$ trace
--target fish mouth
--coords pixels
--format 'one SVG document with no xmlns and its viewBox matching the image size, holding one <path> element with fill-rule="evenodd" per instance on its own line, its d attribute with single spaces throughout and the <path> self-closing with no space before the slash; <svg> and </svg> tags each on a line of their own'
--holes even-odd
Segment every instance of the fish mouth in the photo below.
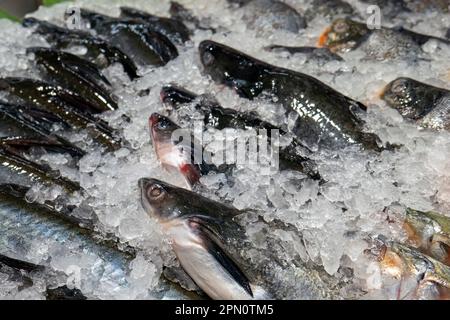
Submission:
<svg viewBox="0 0 450 320">
<path fill-rule="evenodd" d="M 170 91 L 172 90 L 172 86 L 163 86 L 160 92 L 160 98 L 161 102 L 165 103 L 169 102 L 170 98 Z"/>
</svg>

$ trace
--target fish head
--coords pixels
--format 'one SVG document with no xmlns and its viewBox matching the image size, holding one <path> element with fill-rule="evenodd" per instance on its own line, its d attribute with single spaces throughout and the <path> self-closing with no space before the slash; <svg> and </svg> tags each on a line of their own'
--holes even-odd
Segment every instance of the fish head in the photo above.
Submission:
<svg viewBox="0 0 450 320">
<path fill-rule="evenodd" d="M 264 66 L 261 62 L 243 53 L 222 44 L 209 40 L 205 40 L 199 44 L 200 59 L 204 67 L 205 72 L 211 76 L 213 80 L 219 83 L 224 84 L 236 90 L 239 95 L 251 99 L 261 93 L 263 88 L 262 76 L 264 72 Z"/>
<path fill-rule="evenodd" d="M 334 21 L 322 34 L 319 39 L 318 46 L 321 47 L 328 47 L 331 51 L 336 52 L 344 52 L 352 50 L 356 47 L 364 40 L 366 35 L 368 35 L 370 31 L 365 24 L 348 19 L 341 18 Z"/>
<path fill-rule="evenodd" d="M 419 86 L 418 82 L 409 78 L 401 77 L 394 80 L 387 85 L 381 95 L 381 98 L 390 106 L 396 109 L 403 115 L 407 117 L 414 118 L 420 115 L 414 114 L 416 113 L 414 105 L 419 100 L 418 94 L 418 90 Z"/>
<path fill-rule="evenodd" d="M 180 127 L 172 121 L 169 118 L 157 113 L 153 113 L 149 119 L 149 124 L 152 140 L 155 145 L 162 143 L 169 143 L 175 130 L 180 129 Z"/>
<path fill-rule="evenodd" d="M 188 214 L 187 210 L 189 210 L 189 199 L 193 196 L 190 196 L 187 190 L 173 186 L 157 179 L 149 178 L 141 178 L 138 183 L 141 193 L 141 203 L 144 209 L 147 213 L 150 216 L 157 219 L 161 223 L 169 223 L 175 219 L 179 219 L 182 218 Z"/>
<path fill-rule="evenodd" d="M 184 104 L 189 103 L 193 101 L 197 98 L 197 95 L 181 87 L 174 85 L 167 85 L 163 86 L 160 92 L 160 98 L 163 103 L 168 105 L 171 107 L 176 109 L 180 104 Z"/>
</svg>

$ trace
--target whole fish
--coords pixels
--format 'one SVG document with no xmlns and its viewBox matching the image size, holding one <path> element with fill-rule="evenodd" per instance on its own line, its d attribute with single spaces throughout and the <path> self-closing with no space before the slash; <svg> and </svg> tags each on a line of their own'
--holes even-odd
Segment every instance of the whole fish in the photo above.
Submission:
<svg viewBox="0 0 450 320">
<path fill-rule="evenodd" d="M 426 84 L 412 79 L 402 77 L 395 80 L 390 83 L 385 87 L 381 97 L 390 106 L 398 110 L 403 117 L 416 121 L 422 126 L 432 128 L 438 130 L 450 130 L 450 91 L 445 89 Z"/>
<path fill-rule="evenodd" d="M 212 299 L 256 299 L 279 298 L 283 296 L 282 290 L 278 281 L 276 262 L 268 261 L 261 265 L 256 265 L 252 259 L 244 256 L 252 247 L 246 235 L 243 227 L 237 222 L 238 216 L 245 213 L 236 209 L 201 196 L 185 189 L 176 187 L 155 179 L 141 178 L 139 182 L 142 205 L 146 212 L 158 221 L 164 232 L 170 240 L 173 249 L 182 267 L 197 285 Z M 308 299 L 330 298 L 335 296 L 337 289 L 320 277 L 320 273 L 305 266 L 296 268 L 294 284 L 290 279 L 290 287 L 296 287 L 296 294 Z"/>
<path fill-rule="evenodd" d="M 96 66 L 92 63 L 72 54 L 48 48 L 39 47 L 27 48 L 27 53 L 33 53 L 38 66 L 42 67 L 48 76 L 50 81 L 69 89 L 77 93 L 89 102 L 97 112 L 112 110 L 116 110 L 118 106 L 106 89 L 110 87 L 110 83 Z"/>
<path fill-rule="evenodd" d="M 118 48 L 111 45 L 106 41 L 87 32 L 80 30 L 75 30 L 63 28 L 45 21 L 39 20 L 35 18 L 29 17 L 24 19 L 22 23 L 24 27 L 34 28 L 34 32 L 41 35 L 53 46 L 59 49 L 69 49 L 76 46 L 81 46 L 87 49 L 86 50 L 82 57 L 92 62 L 103 68 L 115 63 L 120 63 L 130 79 L 134 79 L 138 77 L 137 73 L 138 69 L 137 67 L 130 57 Z"/>
<path fill-rule="evenodd" d="M 272 124 L 258 118 L 256 114 L 241 112 L 228 108 L 224 108 L 216 101 L 210 97 L 203 95 L 199 96 L 185 89 L 172 85 L 162 87 L 160 95 L 163 103 L 170 105 L 174 110 L 178 109 L 184 104 L 195 103 L 195 109 L 204 116 L 203 120 L 205 127 L 212 127 L 218 130 L 222 130 L 226 128 L 243 129 L 266 130 L 269 139 L 271 140 L 271 130 L 278 130 L 280 136 L 286 136 L 287 134 L 284 130 Z M 313 160 L 309 159 L 307 155 L 311 155 L 311 151 L 294 138 L 292 138 L 292 142 L 287 146 L 283 147 L 279 151 L 280 169 L 292 169 L 301 171 L 308 175 L 314 179 L 321 179 Z"/>
<path fill-rule="evenodd" d="M 321 35 L 318 42 L 319 47 L 327 47 L 334 52 L 345 52 L 353 50 L 360 47 L 366 52 L 367 56 L 379 60 L 383 60 L 404 57 L 410 57 L 416 59 L 418 55 L 423 52 L 421 46 L 432 39 L 444 44 L 450 44 L 448 40 L 432 36 L 422 34 L 400 27 L 392 28 L 382 27 L 378 29 L 370 29 L 366 23 L 359 22 L 349 19 L 337 19 Z"/>
<path fill-rule="evenodd" d="M 299 116 L 292 131 L 297 137 L 301 141 L 311 149 L 327 148 L 334 149 L 356 144 L 366 149 L 379 150 L 378 137 L 371 133 L 364 132 L 364 122 L 362 117 L 366 109 L 364 105 L 336 91 L 332 88 L 318 80 L 308 75 L 268 64 L 222 44 L 207 40 L 200 43 L 199 48 L 201 61 L 205 71 L 215 81 L 235 89 L 240 96 L 251 99 L 268 94 L 272 99 L 276 98 L 278 104 L 288 113 L 293 112 Z"/>
<path fill-rule="evenodd" d="M 89 106 L 81 96 L 67 89 L 38 80 L 22 78 L 9 77 L 0 79 L 0 89 L 8 92 L 9 94 L 22 100 L 29 104 L 34 105 L 48 112 L 52 113 L 70 128 L 76 130 L 85 129 L 95 141 L 100 143 L 110 150 L 114 150 L 119 148 L 121 144 L 120 139 L 115 136 L 114 130 L 104 121 L 95 117 L 91 114 L 93 110 Z"/>
<path fill-rule="evenodd" d="M 81 9 L 81 18 L 89 22 L 91 28 L 95 30 L 97 34 L 108 40 L 112 44 L 118 47 L 130 57 L 138 64 L 143 65 L 148 65 L 163 66 L 178 56 L 178 52 L 174 44 L 164 35 L 151 29 L 148 24 L 139 20 L 121 19 L 110 17 L 91 11 L 85 9 Z"/>
<path fill-rule="evenodd" d="M 365 252 L 379 260 L 382 271 L 398 280 L 398 287 L 396 297 L 398 299 L 438 299 L 446 297 L 450 288 L 450 267 L 428 256 L 421 253 L 415 249 L 401 243 L 388 241 L 380 237 L 375 240 L 375 244 L 371 249 L 367 249 Z"/>
<path fill-rule="evenodd" d="M 120 9 L 121 13 L 119 17 L 124 18 L 137 19 L 142 21 L 148 25 L 153 31 L 158 32 L 162 34 L 168 38 L 173 42 L 180 45 L 189 40 L 190 36 L 190 32 L 188 28 L 179 20 L 173 18 L 169 18 L 156 16 L 146 12 L 134 8 L 126 7 L 121 7 Z"/>
<path fill-rule="evenodd" d="M 405 225 L 404 227 L 408 235 L 409 240 L 426 254 L 450 266 L 450 217 L 434 212 L 423 212 L 407 208 L 406 213 Z"/>
</svg>

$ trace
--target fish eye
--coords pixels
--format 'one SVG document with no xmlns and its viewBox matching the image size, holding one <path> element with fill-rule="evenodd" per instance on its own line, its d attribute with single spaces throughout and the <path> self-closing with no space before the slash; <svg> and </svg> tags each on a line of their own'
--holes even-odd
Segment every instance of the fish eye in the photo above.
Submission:
<svg viewBox="0 0 450 320">
<path fill-rule="evenodd" d="M 339 21 L 334 25 L 333 30 L 338 33 L 342 33 L 347 32 L 349 28 L 348 24 L 344 21 Z"/>
<path fill-rule="evenodd" d="M 405 81 L 402 79 L 398 80 L 397 80 L 392 84 L 391 91 L 394 93 L 399 94 L 403 92 L 407 89 L 407 85 Z"/>
<path fill-rule="evenodd" d="M 203 63 L 207 66 L 209 66 L 213 64 L 214 62 L 214 56 L 209 52 L 205 52 L 203 55 Z"/>
<path fill-rule="evenodd" d="M 170 124 L 170 123 L 167 119 L 163 118 L 157 123 L 158 130 L 159 129 L 163 130 L 168 128 Z"/>
<path fill-rule="evenodd" d="M 147 195 L 149 199 L 154 199 L 156 200 L 164 196 L 164 189 L 160 186 L 156 184 L 154 185 L 152 185 L 147 192 Z"/>
</svg>

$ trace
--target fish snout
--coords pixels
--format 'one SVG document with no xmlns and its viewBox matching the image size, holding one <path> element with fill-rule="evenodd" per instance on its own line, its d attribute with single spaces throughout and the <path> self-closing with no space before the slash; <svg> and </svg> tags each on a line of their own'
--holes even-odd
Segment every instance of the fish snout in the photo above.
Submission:
<svg viewBox="0 0 450 320">
<path fill-rule="evenodd" d="M 217 46 L 213 41 L 205 40 L 206 41 L 202 41 L 199 45 L 200 59 L 202 63 L 205 67 L 211 66 L 214 64 L 215 60 L 214 52 L 216 51 L 217 47 Z"/>
<path fill-rule="evenodd" d="M 152 127 L 156 124 L 161 120 L 161 115 L 157 113 L 152 113 L 150 117 L 149 118 L 149 123 L 150 127 Z"/>
</svg>

